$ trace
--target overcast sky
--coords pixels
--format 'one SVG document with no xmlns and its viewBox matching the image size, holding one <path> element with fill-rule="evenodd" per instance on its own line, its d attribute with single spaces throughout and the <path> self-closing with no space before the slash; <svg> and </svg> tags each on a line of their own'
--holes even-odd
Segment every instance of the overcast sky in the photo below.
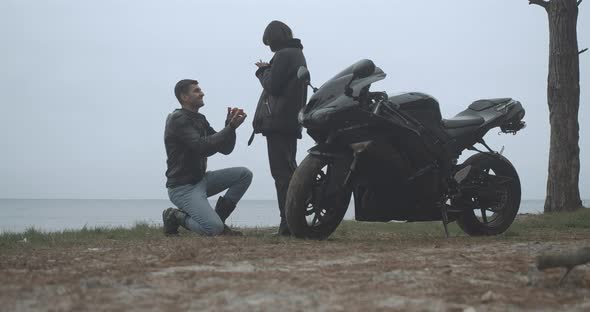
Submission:
<svg viewBox="0 0 590 312">
<path fill-rule="evenodd" d="M 209 169 L 247 165 L 254 173 L 254 181 L 245 199 L 269 199 L 275 197 L 274 184 L 269 172 L 265 140 L 259 135 L 250 148 L 246 144 L 252 129 L 251 121 L 261 88 L 254 74 L 256 60 L 269 60 L 272 55 L 261 39 L 264 28 L 271 20 L 280 20 L 288 24 L 302 41 L 314 84 L 318 86 L 345 67 L 362 58 L 370 58 L 389 75 L 386 79 L 372 86 L 372 90 L 384 90 L 391 94 L 406 91 L 419 91 L 431 94 L 439 100 L 443 117 L 452 117 L 480 98 L 511 97 L 521 101 L 525 107 L 527 127 L 517 135 L 498 135 L 494 129 L 485 137 L 491 146 L 498 149 L 505 145 L 505 154 L 514 164 L 520 174 L 524 199 L 543 198 L 546 190 L 549 132 L 546 92 L 548 49 L 547 15 L 539 6 L 529 6 L 527 0 L 384 1 L 225 1 L 122 1 L 106 0 L 96 1 L 62 0 L 48 1 L 2 0 L 0 4 L 0 198 L 167 198 L 164 177 L 166 156 L 163 141 L 164 122 L 167 114 L 179 106 L 173 94 L 174 83 L 183 78 L 197 78 L 206 95 L 203 111 L 215 129 L 222 127 L 227 106 L 243 107 L 250 115 L 238 132 L 238 144 L 230 156 L 216 155 L 209 159 Z M 580 134 L 581 164 L 580 187 L 583 198 L 590 198 L 590 113 L 589 100 L 590 52 L 581 55 L 581 81 Z M 581 4 L 578 25 L 579 48 L 590 47 L 590 2 Z M 307 137 L 299 142 L 298 160 L 302 159 L 314 142 Z"/>
</svg>

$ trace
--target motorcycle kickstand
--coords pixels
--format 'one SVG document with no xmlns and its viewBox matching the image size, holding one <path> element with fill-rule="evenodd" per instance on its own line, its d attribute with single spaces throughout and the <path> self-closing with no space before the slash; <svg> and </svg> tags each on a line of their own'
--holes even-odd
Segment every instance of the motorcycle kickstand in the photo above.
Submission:
<svg viewBox="0 0 590 312">
<path fill-rule="evenodd" d="M 441 204 L 440 207 L 442 216 L 442 220 L 444 228 L 445 234 L 445 238 L 449 239 L 448 225 L 449 221 L 447 213 L 447 208 L 445 204 Z"/>
</svg>

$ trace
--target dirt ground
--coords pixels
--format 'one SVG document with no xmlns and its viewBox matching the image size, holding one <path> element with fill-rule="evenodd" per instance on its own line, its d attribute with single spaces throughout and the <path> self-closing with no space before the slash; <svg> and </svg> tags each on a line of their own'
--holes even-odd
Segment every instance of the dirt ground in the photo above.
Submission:
<svg viewBox="0 0 590 312">
<path fill-rule="evenodd" d="M 405 241 L 394 235 L 387 237 L 376 232 L 371 238 L 359 240 L 334 239 L 320 242 L 255 236 L 206 238 L 190 235 L 180 237 L 135 241 L 104 241 L 85 246 L 50 248 L 15 249 L 0 254 L 0 311 L 174 311 L 195 310 L 202 311 L 342 311 L 510 311 L 514 310 L 547 311 L 590 311 L 590 266 L 577 266 L 559 288 L 557 284 L 564 270 L 556 269 L 540 272 L 531 271 L 535 256 L 549 250 L 567 250 L 590 245 L 590 237 L 557 237 L 552 241 L 517 241 L 509 239 L 473 239 L 468 237 L 438 238 Z"/>
</svg>

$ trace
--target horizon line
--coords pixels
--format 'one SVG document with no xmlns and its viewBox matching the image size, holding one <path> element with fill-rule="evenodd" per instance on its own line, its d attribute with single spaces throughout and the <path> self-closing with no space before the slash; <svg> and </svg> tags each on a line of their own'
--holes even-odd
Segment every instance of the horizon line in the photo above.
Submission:
<svg viewBox="0 0 590 312">
<path fill-rule="evenodd" d="M 36 198 L 38 197 L 32 198 L 27 198 L 5 197 L 0 197 L 0 200 L 170 200 L 167 198 L 64 198 Z M 240 200 L 278 200 L 275 198 L 243 198 Z M 526 200 L 545 200 L 545 198 L 521 198 L 521 201 Z M 587 199 L 582 198 L 581 201 L 590 201 L 590 198 L 585 198 Z M 210 197 L 217 196 L 215 195 Z"/>
</svg>

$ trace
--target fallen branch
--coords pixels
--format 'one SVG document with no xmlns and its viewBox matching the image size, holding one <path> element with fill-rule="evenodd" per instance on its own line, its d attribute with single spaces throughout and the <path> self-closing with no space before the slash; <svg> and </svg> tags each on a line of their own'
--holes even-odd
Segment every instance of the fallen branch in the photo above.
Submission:
<svg viewBox="0 0 590 312">
<path fill-rule="evenodd" d="M 549 268 L 562 267 L 572 267 L 590 262 L 590 247 L 585 247 L 574 251 L 546 254 L 541 255 L 536 258 L 536 265 L 539 270 L 544 270 Z"/>
<path fill-rule="evenodd" d="M 581 54 L 587 51 L 589 49 L 587 48 L 584 49 L 578 52 L 578 54 Z"/>
<path fill-rule="evenodd" d="M 543 270 L 551 268 L 562 267 L 566 268 L 566 272 L 562 277 L 559 282 L 560 285 L 562 282 L 573 268 L 576 266 L 585 264 L 590 262 L 590 247 L 584 247 L 577 250 L 557 253 L 553 253 L 545 254 L 541 255 L 536 258 L 536 266 L 538 270 Z"/>
</svg>

